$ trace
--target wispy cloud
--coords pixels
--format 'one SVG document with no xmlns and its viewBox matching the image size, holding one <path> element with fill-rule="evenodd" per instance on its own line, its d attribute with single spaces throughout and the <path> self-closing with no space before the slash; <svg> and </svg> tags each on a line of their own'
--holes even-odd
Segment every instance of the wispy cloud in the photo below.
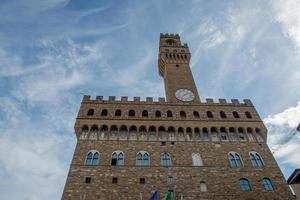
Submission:
<svg viewBox="0 0 300 200">
<path fill-rule="evenodd" d="M 300 7 L 300 2 L 296 0 L 273 0 L 272 3 L 274 11 L 277 15 L 276 14 L 275 18 L 278 22 L 282 24 L 283 27 L 282 30 L 286 36 L 293 40 L 299 51 L 300 51 L 300 11 L 299 13 Z"/>
<path fill-rule="evenodd" d="M 269 131 L 268 136 L 268 143 L 275 156 L 277 160 L 279 160 L 281 164 L 283 164 L 282 168 L 290 168 L 289 173 L 293 168 L 300 167 L 300 159 L 296 152 L 300 152 L 300 133 L 296 129 L 296 128 L 300 122 L 300 101 L 297 106 L 288 108 L 280 113 L 274 115 L 270 115 L 264 119 L 264 121 Z"/>
</svg>

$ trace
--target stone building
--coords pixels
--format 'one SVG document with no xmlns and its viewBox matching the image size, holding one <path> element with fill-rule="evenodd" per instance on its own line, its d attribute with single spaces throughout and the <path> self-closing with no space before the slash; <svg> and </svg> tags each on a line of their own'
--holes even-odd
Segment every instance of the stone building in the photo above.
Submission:
<svg viewBox="0 0 300 200">
<path fill-rule="evenodd" d="M 127 97 L 123 97 L 119 100 L 112 96 L 105 100 L 101 95 L 92 100 L 89 96 L 84 96 L 80 107 L 75 126 L 75 131 L 77 138 L 77 144 L 62 197 L 63 200 L 144 200 L 148 200 L 154 191 L 159 191 L 160 199 L 169 190 L 175 199 L 186 200 L 207 199 L 294 199 L 292 194 L 266 142 L 267 138 L 267 131 L 251 101 L 247 99 L 240 103 L 236 98 L 229 101 L 220 98 L 217 102 L 212 99 L 200 100 L 189 65 L 191 55 L 187 44 L 182 44 L 179 35 L 167 34 L 161 34 L 158 59 L 158 68 L 159 74 L 164 80 L 166 98 L 159 98 L 157 102 L 148 96 L 144 102 L 138 96 L 129 101 Z"/>
</svg>

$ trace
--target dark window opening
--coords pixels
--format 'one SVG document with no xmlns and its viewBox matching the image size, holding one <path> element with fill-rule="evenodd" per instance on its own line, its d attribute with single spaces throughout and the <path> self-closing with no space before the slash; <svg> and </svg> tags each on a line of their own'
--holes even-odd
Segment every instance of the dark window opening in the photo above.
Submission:
<svg viewBox="0 0 300 200">
<path fill-rule="evenodd" d="M 220 117 L 223 118 L 227 118 L 226 113 L 223 111 L 220 112 Z"/>
<path fill-rule="evenodd" d="M 105 108 L 103 111 L 102 109 L 101 116 L 107 116 L 108 114 L 108 112 Z"/>
<path fill-rule="evenodd" d="M 184 111 L 180 111 L 180 117 L 182 118 L 186 118 L 186 113 Z"/>
<path fill-rule="evenodd" d="M 252 117 L 251 113 L 249 112 L 245 112 L 246 117 L 249 119 L 253 118 Z"/>
<path fill-rule="evenodd" d="M 143 110 L 142 113 L 142 117 L 148 117 L 148 111 L 147 110 Z"/>
<path fill-rule="evenodd" d="M 89 109 L 87 113 L 88 116 L 93 116 L 94 114 L 94 109 Z"/>
<path fill-rule="evenodd" d="M 113 177 L 112 179 L 112 183 L 115 184 L 119 183 L 118 182 L 118 178 L 117 177 Z"/>
<path fill-rule="evenodd" d="M 111 165 L 116 166 L 117 164 L 117 158 L 112 158 Z"/>
<path fill-rule="evenodd" d="M 145 184 L 145 178 L 140 178 L 140 184 Z"/>
<path fill-rule="evenodd" d="M 234 118 L 240 118 L 239 114 L 235 111 L 233 113 Z"/>
<path fill-rule="evenodd" d="M 211 111 L 207 111 L 207 117 L 209 118 L 213 118 L 213 115 Z"/>
<path fill-rule="evenodd" d="M 166 146 L 166 142 L 164 141 L 162 141 L 161 144 L 161 146 Z"/>
<path fill-rule="evenodd" d="M 156 117 L 161 117 L 161 112 L 160 111 L 156 111 L 155 114 Z"/>
<path fill-rule="evenodd" d="M 167 111 L 167 117 L 172 117 L 172 112 L 171 111 Z"/>
<path fill-rule="evenodd" d="M 198 111 L 194 111 L 193 114 L 195 118 L 200 118 L 199 112 Z"/>
<path fill-rule="evenodd" d="M 130 110 L 129 112 L 129 116 L 132 117 L 136 116 L 135 115 L 135 111 L 134 110 Z"/>
<path fill-rule="evenodd" d="M 85 183 L 91 183 L 91 177 L 85 177 Z"/>
<path fill-rule="evenodd" d="M 121 116 L 121 109 L 120 111 L 119 109 L 115 111 L 115 116 Z"/>
</svg>

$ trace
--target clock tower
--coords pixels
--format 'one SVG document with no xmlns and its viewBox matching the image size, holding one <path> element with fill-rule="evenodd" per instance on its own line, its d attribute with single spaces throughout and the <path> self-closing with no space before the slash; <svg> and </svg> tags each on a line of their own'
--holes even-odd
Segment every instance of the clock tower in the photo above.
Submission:
<svg viewBox="0 0 300 200">
<path fill-rule="evenodd" d="M 164 79 L 165 90 L 166 94 L 166 98 L 168 102 L 193 103 L 200 103 L 200 99 L 197 90 L 192 74 L 189 64 L 191 56 L 189 49 L 187 44 L 181 44 L 180 37 L 178 34 L 161 34 L 160 37 L 159 52 L 158 65 L 159 69 L 159 73 Z"/>
</svg>

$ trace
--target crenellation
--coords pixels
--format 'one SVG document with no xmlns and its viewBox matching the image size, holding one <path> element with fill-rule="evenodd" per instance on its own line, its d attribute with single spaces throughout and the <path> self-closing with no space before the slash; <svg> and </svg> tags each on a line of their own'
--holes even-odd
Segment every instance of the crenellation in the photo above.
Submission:
<svg viewBox="0 0 300 200">
<path fill-rule="evenodd" d="M 96 96 L 96 102 L 98 103 L 102 103 L 103 101 L 103 96 Z"/>
<path fill-rule="evenodd" d="M 215 101 L 211 98 L 206 98 L 206 103 L 209 104 L 213 104 L 214 102 Z"/>
<path fill-rule="evenodd" d="M 226 99 L 221 98 L 220 100 L 219 98 L 219 103 L 222 104 L 227 104 L 227 103 Z"/>
<path fill-rule="evenodd" d="M 245 99 L 242 101 L 246 104 L 245 105 L 249 106 L 253 106 L 253 105 L 250 99 Z"/>
<path fill-rule="evenodd" d="M 237 99 L 231 99 L 232 104 L 236 105 L 240 105 L 239 100 Z"/>
<path fill-rule="evenodd" d="M 124 103 L 128 102 L 128 96 L 122 96 L 121 98 L 121 102 Z"/>
<path fill-rule="evenodd" d="M 89 102 L 91 97 L 90 95 L 84 95 L 83 98 L 83 100 L 81 101 L 85 102 Z"/>
<path fill-rule="evenodd" d="M 149 103 L 153 103 L 153 97 L 146 97 L 146 102 Z"/>
<path fill-rule="evenodd" d="M 159 103 L 165 103 L 166 102 L 164 97 L 159 97 L 158 100 Z"/>
<path fill-rule="evenodd" d="M 135 103 L 140 103 L 141 101 L 140 102 L 140 97 L 133 97 L 134 104 Z"/>
<path fill-rule="evenodd" d="M 116 98 L 115 96 L 109 96 L 108 101 L 110 103 L 114 103 Z"/>
</svg>

